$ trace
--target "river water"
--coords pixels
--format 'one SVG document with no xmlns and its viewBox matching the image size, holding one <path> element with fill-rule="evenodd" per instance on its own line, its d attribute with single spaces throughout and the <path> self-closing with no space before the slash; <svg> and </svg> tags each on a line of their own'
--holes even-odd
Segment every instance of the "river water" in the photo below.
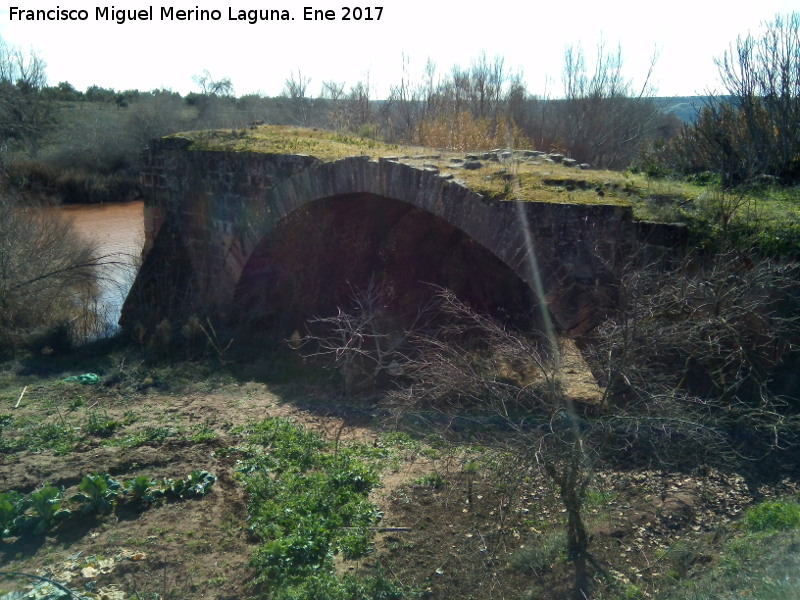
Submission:
<svg viewBox="0 0 800 600">
<path fill-rule="evenodd" d="M 63 216 L 71 220 L 75 230 L 82 236 L 96 244 L 105 264 L 100 274 L 99 310 L 105 315 L 108 333 L 116 331 L 122 305 L 129 291 L 139 265 L 144 238 L 143 201 L 119 203 L 72 205 L 62 205 L 59 209 Z"/>
</svg>

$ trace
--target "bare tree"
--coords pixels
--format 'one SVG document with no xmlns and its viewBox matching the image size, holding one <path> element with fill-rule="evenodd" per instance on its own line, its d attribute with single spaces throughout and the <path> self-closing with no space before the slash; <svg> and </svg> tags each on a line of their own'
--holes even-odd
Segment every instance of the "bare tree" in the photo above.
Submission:
<svg viewBox="0 0 800 600">
<path fill-rule="evenodd" d="M 200 89 L 200 93 L 189 93 L 185 99 L 186 103 L 196 108 L 197 112 L 195 127 L 201 127 L 218 126 L 220 109 L 226 104 L 232 104 L 233 100 L 234 86 L 229 78 L 215 79 L 207 69 L 203 73 L 193 76 L 193 80 Z"/>
<path fill-rule="evenodd" d="M 54 103 L 41 93 L 47 83 L 45 69 L 46 63 L 34 53 L 26 54 L 18 48 L 10 47 L 0 38 L 0 135 L 4 147 L 11 145 L 36 145 L 55 123 L 55 114 Z"/>
<path fill-rule="evenodd" d="M 299 69 L 296 74 L 293 71 L 285 81 L 283 92 L 280 96 L 288 101 L 290 117 L 296 123 L 304 126 L 308 125 L 310 104 L 310 100 L 307 93 L 312 78 L 305 77 Z"/>
<path fill-rule="evenodd" d="M 648 127 L 659 112 L 650 98 L 649 81 L 656 63 L 656 55 L 652 58 L 649 70 L 640 89 L 636 92 L 631 81 L 624 77 L 621 47 L 609 54 L 602 42 L 597 49 L 597 53 L 591 74 L 582 47 L 568 46 L 565 51 L 563 78 L 564 90 L 564 100 L 558 103 L 557 128 L 562 140 L 562 148 L 579 160 L 601 167 L 617 168 L 629 165 L 649 131 Z"/>
<path fill-rule="evenodd" d="M 192 79 L 197 84 L 200 89 L 200 93 L 205 96 L 221 96 L 228 97 L 233 95 L 234 88 L 231 79 L 226 77 L 219 79 L 214 78 L 208 70 L 204 70 L 201 74 L 194 75 Z"/>
<path fill-rule="evenodd" d="M 771 21 L 763 24 L 760 33 L 740 37 L 716 61 L 723 88 L 720 94 L 710 95 L 696 123 L 690 125 L 669 145 L 662 161 L 669 167 L 688 173 L 708 171 L 720 174 L 725 187 L 747 183 L 765 174 L 790 184 L 800 180 L 800 62 L 800 13 L 794 12 L 786 16 L 777 16 Z"/>
<path fill-rule="evenodd" d="M 416 129 L 422 107 L 418 88 L 413 87 L 409 72 L 409 58 L 404 54 L 403 59 L 402 77 L 399 84 L 391 86 L 389 98 L 382 111 L 384 118 L 387 122 L 388 134 L 391 139 L 410 139 Z"/>
<path fill-rule="evenodd" d="M 345 83 L 331 80 L 323 82 L 320 94 L 320 98 L 335 102 L 343 98 L 344 94 Z"/>
<path fill-rule="evenodd" d="M 370 81 L 368 73 L 366 80 L 358 82 L 350 88 L 349 92 L 334 103 L 329 113 L 329 117 L 336 128 L 358 133 L 368 132 L 370 128 L 375 128 L 375 113 L 372 106 Z M 332 91 L 342 92 L 340 88 Z"/>
<path fill-rule="evenodd" d="M 800 176 L 800 55 L 800 13 L 795 12 L 785 17 L 779 15 L 765 25 L 760 37 L 747 36 L 738 38 L 736 43 L 716 61 L 724 87 L 741 123 L 739 136 L 745 136 L 743 152 L 751 152 L 760 159 L 752 166 L 757 170 L 746 175 L 751 175 L 763 172 L 794 180 Z"/>
</svg>

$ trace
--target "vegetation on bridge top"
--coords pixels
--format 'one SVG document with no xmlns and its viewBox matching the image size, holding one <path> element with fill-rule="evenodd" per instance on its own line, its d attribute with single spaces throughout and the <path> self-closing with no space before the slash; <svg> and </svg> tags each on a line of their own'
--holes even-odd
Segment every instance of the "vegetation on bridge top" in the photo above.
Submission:
<svg viewBox="0 0 800 600">
<path fill-rule="evenodd" d="M 719 238 L 737 239 L 764 255 L 790 257 L 800 256 L 800 205 L 797 201 L 798 187 L 777 186 L 769 179 L 734 188 L 720 185 L 720 177 L 708 173 L 692 178 L 655 176 L 632 169 L 621 171 L 568 166 L 549 160 L 547 156 L 526 156 L 524 149 L 506 149 L 488 152 L 496 158 L 484 159 L 485 149 L 463 152 L 381 142 L 372 138 L 320 129 L 268 125 L 247 129 L 227 129 L 186 132 L 173 135 L 191 140 L 191 149 L 200 150 L 312 155 L 326 162 L 354 156 L 366 156 L 373 160 L 392 157 L 400 162 L 420 168 L 435 169 L 443 176 L 449 176 L 492 201 L 515 200 L 542 202 L 631 206 L 637 219 L 661 222 L 683 222 L 690 226 L 698 243 L 711 248 Z M 465 162 L 481 163 L 479 168 L 469 169 L 464 167 Z"/>
<path fill-rule="evenodd" d="M 444 176 L 450 175 L 471 189 L 493 200 L 514 200 L 565 203 L 630 205 L 632 198 L 640 197 L 644 189 L 645 179 L 627 172 L 588 169 L 582 170 L 553 162 L 545 157 L 524 157 L 521 150 L 504 159 L 499 155 L 512 149 L 502 149 L 497 152 L 498 158 L 493 160 L 475 159 L 482 166 L 472 169 L 464 168 L 463 163 L 453 162 L 466 157 L 469 153 L 406 145 L 384 143 L 371 138 L 319 129 L 269 125 L 248 129 L 211 130 L 179 133 L 169 137 L 182 137 L 192 141 L 191 149 L 200 150 L 310 155 L 325 161 L 334 161 L 353 156 L 366 156 L 373 160 L 392 157 L 403 163 L 422 168 L 436 169 Z M 483 155 L 485 151 L 476 148 L 475 155 Z"/>
</svg>

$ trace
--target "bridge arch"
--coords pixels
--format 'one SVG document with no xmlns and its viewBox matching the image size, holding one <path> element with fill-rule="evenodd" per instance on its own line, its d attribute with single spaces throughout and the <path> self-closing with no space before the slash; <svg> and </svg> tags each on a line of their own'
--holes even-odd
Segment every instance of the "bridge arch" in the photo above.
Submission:
<svg viewBox="0 0 800 600">
<path fill-rule="evenodd" d="M 397 297 L 405 296 L 411 304 L 420 300 L 420 285 L 412 286 L 413 281 L 439 284 L 466 295 L 477 307 L 517 313 L 525 306 L 529 323 L 542 299 L 536 299 L 528 260 L 518 251 L 525 242 L 518 220 L 503 218 L 507 214 L 458 183 L 440 177 L 436 171 L 417 169 L 392 160 L 372 161 L 357 156 L 305 170 L 279 183 L 270 192 L 257 219 L 242 240 L 242 260 L 234 262 L 237 271 L 229 279 L 237 282 L 229 302 L 234 313 L 245 305 L 265 306 L 281 297 L 256 284 L 260 279 L 261 284 L 304 288 L 302 292 L 283 298 L 284 311 L 289 305 L 307 315 L 326 308 L 326 302 L 313 302 L 313 296 L 342 306 L 348 285 L 364 287 L 370 277 L 390 277 Z M 401 313 L 408 313 L 411 306 L 396 306 Z M 472 262 L 471 269 L 463 269 L 463 261 Z"/>
<path fill-rule="evenodd" d="M 362 156 L 327 162 L 307 156 L 188 150 L 188 141 L 161 140 L 152 146 L 142 178 L 149 189 L 145 204 L 147 246 L 150 250 L 123 312 L 123 327 L 154 308 L 137 305 L 136 294 L 153 272 L 168 282 L 171 266 L 169 248 L 180 248 L 186 254 L 181 273 L 191 270 L 192 300 L 182 304 L 212 315 L 231 316 L 262 259 L 273 252 L 275 240 L 285 243 L 285 225 L 307 216 L 306 232 L 313 232 L 313 220 L 324 214 L 356 215 L 359 207 L 374 214 L 376 205 L 397 218 L 401 213 L 443 236 L 453 236 L 454 244 L 475 261 L 485 261 L 503 274 L 496 283 L 516 289 L 522 281 L 532 304 L 546 308 L 559 329 L 574 336 L 590 328 L 613 301 L 615 281 L 612 266 L 633 234 L 631 211 L 628 207 L 503 201 L 490 201 L 455 179 L 441 176 L 437 170 L 414 167 L 396 159 L 371 160 Z M 314 240 L 308 241 L 310 255 L 314 249 Z M 370 252 L 378 247 L 373 238 Z M 473 268 L 474 278 L 483 275 Z"/>
<path fill-rule="evenodd" d="M 433 286 L 449 289 L 480 312 L 493 315 L 521 328 L 539 330 L 537 304 L 529 287 L 504 263 L 461 230 L 441 218 L 406 202 L 364 193 L 353 193 L 312 200 L 284 217 L 255 247 L 245 262 L 234 293 L 231 311 L 235 321 L 268 328 L 297 329 L 309 316 L 333 314 L 337 308 L 350 309 L 353 294 L 369 288 L 380 295 L 381 305 L 393 315 L 399 326 L 409 325 L 434 293 Z"/>
</svg>

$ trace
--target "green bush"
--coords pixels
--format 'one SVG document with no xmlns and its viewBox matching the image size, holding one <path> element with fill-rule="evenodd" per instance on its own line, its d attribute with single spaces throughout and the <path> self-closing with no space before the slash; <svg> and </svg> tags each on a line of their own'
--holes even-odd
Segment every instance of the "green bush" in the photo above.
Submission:
<svg viewBox="0 0 800 600">
<path fill-rule="evenodd" d="M 553 530 L 536 536 L 526 541 L 525 545 L 518 550 L 511 556 L 510 565 L 514 570 L 520 573 L 540 573 L 552 566 L 559 556 L 566 553 L 566 537 L 564 532 L 560 530 Z"/>
<path fill-rule="evenodd" d="M 419 486 L 429 488 L 434 490 L 438 490 L 442 489 L 448 485 L 448 481 L 441 475 L 437 473 L 430 473 L 415 480 L 414 483 Z"/>
<path fill-rule="evenodd" d="M 279 589 L 274 593 L 273 600 L 409 600 L 420 596 L 415 590 L 407 590 L 380 574 L 373 577 L 360 578 L 348 574 L 341 578 L 329 573 L 325 573 Z"/>
<path fill-rule="evenodd" d="M 762 531 L 777 531 L 800 528 L 800 505 L 797 501 L 779 500 L 765 502 L 751 508 L 745 513 L 744 522 L 748 529 L 755 532 Z"/>
</svg>

